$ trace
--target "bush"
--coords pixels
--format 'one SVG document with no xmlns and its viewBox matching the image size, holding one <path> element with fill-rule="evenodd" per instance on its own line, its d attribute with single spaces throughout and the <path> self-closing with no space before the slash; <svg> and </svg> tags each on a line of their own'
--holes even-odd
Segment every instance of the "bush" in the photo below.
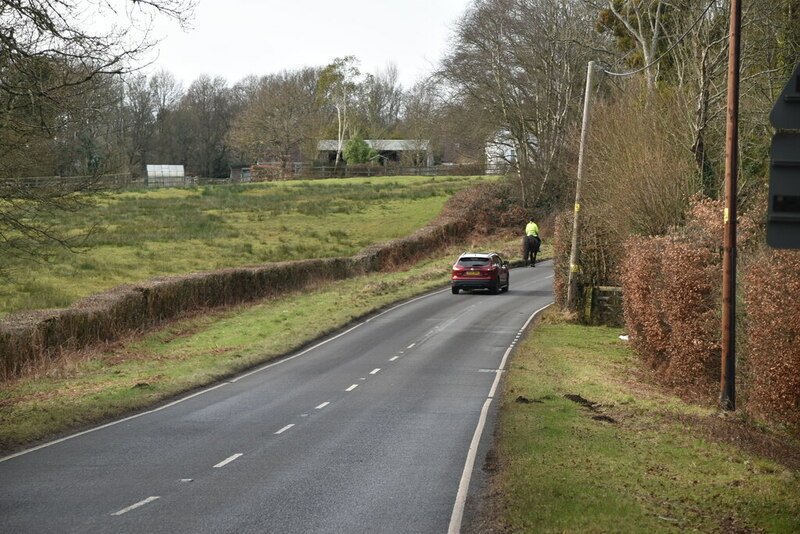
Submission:
<svg viewBox="0 0 800 534">
<path fill-rule="evenodd" d="M 656 373 L 657 378 L 665 384 L 701 395 L 714 391 L 720 375 L 721 349 L 720 344 L 721 274 L 722 270 L 720 248 L 722 242 L 721 203 L 702 198 L 692 200 L 685 227 L 673 229 L 669 237 L 633 237 L 626 244 L 627 254 L 621 268 L 625 319 L 633 348 Z"/>
<path fill-rule="evenodd" d="M 627 254 L 621 265 L 621 281 L 623 289 L 623 311 L 630 341 L 633 348 L 649 367 L 661 371 L 668 366 L 668 351 L 671 330 L 661 306 L 661 300 L 664 296 L 663 279 L 660 275 L 663 268 L 662 253 L 668 242 L 666 238 L 655 238 L 633 237 L 626 244 Z"/>
<path fill-rule="evenodd" d="M 378 152 L 367 144 L 365 140 L 358 136 L 354 136 L 348 141 L 344 147 L 343 152 L 344 159 L 347 161 L 348 165 L 357 164 L 362 164 L 376 161 L 378 156 Z"/>
<path fill-rule="evenodd" d="M 507 183 L 499 182 L 478 185 L 461 192 L 453 197 L 443 211 L 443 215 L 468 222 L 474 232 L 482 234 L 488 234 L 500 229 L 515 230 L 522 236 L 525 225 L 528 221 L 529 214 L 522 208 L 512 196 L 511 189 Z"/>
<path fill-rule="evenodd" d="M 622 260 L 624 247 L 618 242 L 616 234 L 609 224 L 591 213 L 582 211 L 580 217 L 578 264 L 581 268 L 576 274 L 578 287 L 595 286 L 616 286 L 620 284 L 618 268 Z M 563 307 L 567 307 L 567 295 L 572 243 L 572 232 L 574 213 L 571 211 L 558 214 L 554 224 L 554 289 L 557 302 Z"/>
<path fill-rule="evenodd" d="M 744 292 L 747 314 L 746 372 L 749 379 L 748 410 L 763 417 L 800 426 L 800 327 L 800 252 L 769 250 L 758 256 L 748 268 L 744 277 Z"/>
</svg>

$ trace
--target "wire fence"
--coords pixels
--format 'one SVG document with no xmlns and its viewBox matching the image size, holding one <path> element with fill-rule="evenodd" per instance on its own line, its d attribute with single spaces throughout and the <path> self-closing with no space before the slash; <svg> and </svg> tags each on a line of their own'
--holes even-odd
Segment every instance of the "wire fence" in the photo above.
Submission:
<svg viewBox="0 0 800 534">
<path fill-rule="evenodd" d="M 1 180 L 6 186 L 38 188 L 67 188 L 71 189 L 89 187 L 96 189 L 117 190 L 168 187 L 189 187 L 201 185 L 219 185 L 233 183 L 250 183 L 270 181 L 299 180 L 314 180 L 359 177 L 434 176 L 500 175 L 509 173 L 513 169 L 507 165 L 488 165 L 480 164 L 458 165 L 416 166 L 403 167 L 399 166 L 362 165 L 316 166 L 300 164 L 285 168 L 274 166 L 257 166 L 241 169 L 227 177 L 208 178 L 192 176 L 184 176 L 169 180 L 149 181 L 146 176 L 135 176 L 129 173 L 105 174 L 94 176 L 57 176 L 10 178 Z"/>
</svg>

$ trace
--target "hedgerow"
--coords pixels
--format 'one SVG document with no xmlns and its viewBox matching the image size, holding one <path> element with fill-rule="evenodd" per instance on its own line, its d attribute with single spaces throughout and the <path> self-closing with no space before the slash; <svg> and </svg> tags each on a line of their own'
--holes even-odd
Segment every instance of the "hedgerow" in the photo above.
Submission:
<svg viewBox="0 0 800 534">
<path fill-rule="evenodd" d="M 758 255 L 748 267 L 744 276 L 744 296 L 747 314 L 746 333 L 746 374 L 749 379 L 748 409 L 762 417 L 800 426 L 800 252 L 768 250 Z"/>
<path fill-rule="evenodd" d="M 625 244 L 628 252 L 621 266 L 621 281 L 624 293 L 623 304 L 623 311 L 630 341 L 633 348 L 651 368 L 661 371 L 669 365 L 668 357 L 671 329 L 661 305 L 665 294 L 663 277 L 659 276 L 663 269 L 662 252 L 668 243 L 666 238 L 647 238 L 634 236 Z"/>
<path fill-rule="evenodd" d="M 626 244 L 627 253 L 621 265 L 625 319 L 632 346 L 657 379 L 681 392 L 695 396 L 716 397 L 721 365 L 721 308 L 723 220 L 722 202 L 699 198 L 692 201 L 685 225 L 662 237 L 631 237 Z M 738 219 L 737 246 L 740 258 L 740 286 L 743 306 L 738 306 L 738 357 L 737 384 L 741 408 L 763 419 L 800 426 L 800 314 L 800 252 L 768 250 L 763 246 L 763 229 L 755 218 L 747 214 Z"/>
<path fill-rule="evenodd" d="M 625 320 L 633 348 L 654 371 L 658 380 L 676 388 L 707 395 L 719 381 L 721 349 L 720 344 L 721 259 L 722 227 L 720 214 L 721 203 L 703 198 L 697 198 L 692 201 L 685 225 L 672 230 L 671 235 L 658 237 L 632 237 L 626 244 L 627 255 L 621 265 Z"/>
</svg>

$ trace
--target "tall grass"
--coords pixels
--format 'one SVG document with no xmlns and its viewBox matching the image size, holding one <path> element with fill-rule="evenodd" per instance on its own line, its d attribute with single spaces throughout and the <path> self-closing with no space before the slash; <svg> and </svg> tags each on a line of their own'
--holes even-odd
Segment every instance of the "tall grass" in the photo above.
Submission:
<svg viewBox="0 0 800 534">
<path fill-rule="evenodd" d="M 0 265 L 10 277 L 0 281 L 0 317 L 14 311 L 63 307 L 85 296 L 122 284 L 162 276 L 281 261 L 327 257 L 348 256 L 369 245 L 406 236 L 435 218 L 444 203 L 453 193 L 482 181 L 485 177 L 400 177 L 388 179 L 381 178 L 246 184 L 107 193 L 96 197 L 93 206 L 54 222 L 71 235 L 89 234 L 82 251 L 77 253 L 53 247 L 46 262 L 35 262 L 18 258 L 3 258 Z"/>
</svg>

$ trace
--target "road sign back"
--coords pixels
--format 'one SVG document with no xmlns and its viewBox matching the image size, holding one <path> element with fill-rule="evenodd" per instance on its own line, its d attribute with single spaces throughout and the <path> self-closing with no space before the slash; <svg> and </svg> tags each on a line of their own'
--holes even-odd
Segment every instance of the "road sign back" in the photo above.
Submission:
<svg viewBox="0 0 800 534">
<path fill-rule="evenodd" d="M 789 80 L 774 106 L 770 114 L 770 121 L 773 127 L 779 130 L 800 130 L 800 62 L 795 67 L 795 68 Z"/>
<path fill-rule="evenodd" d="M 772 247 L 786 249 L 800 249 L 800 133 L 778 133 L 773 138 L 771 149 L 771 161 L 766 242 Z"/>
</svg>

